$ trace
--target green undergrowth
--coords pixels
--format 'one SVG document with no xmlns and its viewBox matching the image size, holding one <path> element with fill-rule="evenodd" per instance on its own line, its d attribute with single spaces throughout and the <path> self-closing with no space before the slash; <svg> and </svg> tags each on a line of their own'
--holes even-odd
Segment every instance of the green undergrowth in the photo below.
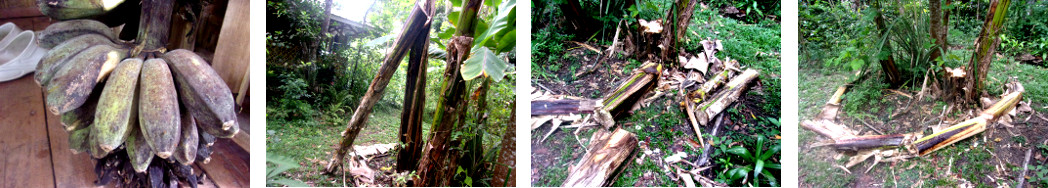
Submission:
<svg viewBox="0 0 1048 188">
<path fill-rule="evenodd" d="M 324 169 L 318 162 L 327 162 L 341 137 L 340 133 L 346 129 L 345 123 L 331 124 L 320 123 L 327 120 L 319 119 L 314 119 L 290 121 L 272 120 L 267 121 L 266 146 L 266 154 L 273 154 L 297 160 L 303 163 L 303 167 L 291 169 L 279 176 L 289 176 L 293 179 L 309 182 L 316 186 L 341 186 L 341 179 L 319 173 Z M 355 140 L 355 145 L 365 145 L 395 143 L 400 142 L 396 136 L 400 120 L 400 110 L 380 105 L 375 107 L 367 124 Z M 428 133 L 429 123 L 424 123 L 424 134 Z"/>
</svg>

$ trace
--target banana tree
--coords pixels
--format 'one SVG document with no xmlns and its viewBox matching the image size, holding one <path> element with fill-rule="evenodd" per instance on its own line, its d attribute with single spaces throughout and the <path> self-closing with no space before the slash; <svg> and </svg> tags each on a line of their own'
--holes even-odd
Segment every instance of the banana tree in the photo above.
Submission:
<svg viewBox="0 0 1048 188">
<path fill-rule="evenodd" d="M 331 158 L 326 170 L 327 173 L 335 172 L 342 163 L 344 158 L 359 132 L 363 129 L 374 106 L 382 96 L 399 63 L 407 53 L 411 49 L 416 46 L 422 46 L 426 45 L 428 37 L 433 9 L 433 1 L 420 0 L 409 16 L 405 25 L 405 29 L 395 43 L 395 46 L 390 54 L 384 59 L 379 71 L 369 86 L 367 92 L 356 109 L 342 136 L 339 147 Z"/>
<path fill-rule="evenodd" d="M 509 65 L 496 54 L 513 51 L 515 43 L 515 0 L 502 2 L 494 1 L 471 0 L 467 2 L 451 1 L 454 6 L 462 7 L 459 11 L 451 12 L 448 20 L 455 26 L 442 32 L 438 37 L 449 42 L 437 44 L 446 47 L 447 61 L 441 84 L 441 97 L 438 101 L 429 139 L 423 151 L 422 160 L 419 165 L 419 177 L 416 181 L 417 186 L 447 186 L 452 184 L 452 180 L 459 166 L 455 163 L 464 151 L 454 149 L 456 145 L 473 138 L 453 138 L 454 132 L 461 130 L 465 123 L 469 100 L 465 97 L 468 93 L 467 81 L 481 82 L 481 88 L 475 89 L 480 95 L 485 95 L 487 86 L 493 81 L 498 82 L 503 78 Z M 486 21 L 478 15 L 483 5 L 497 8 L 491 21 Z M 475 138 L 477 134 L 467 134 Z M 475 153 L 483 153 L 478 151 L 469 151 Z M 485 105 L 479 105 L 481 110 Z"/>
</svg>

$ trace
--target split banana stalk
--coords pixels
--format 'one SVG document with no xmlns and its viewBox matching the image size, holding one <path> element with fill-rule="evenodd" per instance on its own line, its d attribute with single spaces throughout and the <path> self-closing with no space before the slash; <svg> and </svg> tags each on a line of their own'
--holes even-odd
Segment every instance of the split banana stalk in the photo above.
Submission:
<svg viewBox="0 0 1048 188">
<path fill-rule="evenodd" d="M 801 125 L 805 128 L 832 139 L 833 143 L 828 145 L 840 150 L 864 152 L 869 153 L 870 151 L 895 148 L 900 148 L 904 152 L 885 152 L 895 156 L 910 157 L 923 156 L 985 131 L 988 124 L 995 121 L 1007 112 L 1013 109 L 1021 99 L 1024 91 L 1020 83 L 1012 83 L 1012 91 L 1006 94 L 995 104 L 981 112 L 978 116 L 959 123 L 926 136 L 922 137 L 920 133 L 884 135 L 870 135 L 860 136 L 853 130 L 843 125 L 835 123 L 836 113 L 840 106 L 840 97 L 847 88 L 842 86 L 830 100 L 815 120 L 805 120 Z M 847 166 L 852 166 L 866 159 L 870 155 L 866 155 L 850 161 Z"/>
<path fill-rule="evenodd" d="M 141 173 L 151 171 L 151 161 L 155 159 L 189 166 L 196 161 L 208 163 L 215 137 L 232 138 L 239 130 L 234 109 L 234 99 L 228 86 L 203 58 L 188 50 L 177 49 L 169 51 L 165 49 L 172 4 L 172 0 L 143 0 L 143 9 L 138 38 L 134 42 L 118 40 L 113 30 L 97 20 L 76 19 L 105 13 L 123 0 L 39 0 L 39 6 L 44 14 L 63 21 L 52 24 L 42 31 L 37 42 L 43 47 L 50 49 L 37 66 L 34 80 L 44 88 L 48 112 L 61 116 L 62 123 L 70 134 L 70 147 L 74 153 L 87 152 L 95 159 L 122 159 L 133 166 L 134 171 Z M 126 153 L 126 157 L 109 157 Z"/>
</svg>

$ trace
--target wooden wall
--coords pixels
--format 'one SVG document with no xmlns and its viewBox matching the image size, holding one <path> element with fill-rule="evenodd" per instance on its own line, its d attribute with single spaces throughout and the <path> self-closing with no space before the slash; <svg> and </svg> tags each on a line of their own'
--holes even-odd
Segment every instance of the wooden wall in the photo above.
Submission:
<svg viewBox="0 0 1048 188">
<path fill-rule="evenodd" d="M 0 0 L 0 24 L 11 22 L 24 30 L 35 30 L 37 31 L 42 30 L 52 23 L 51 19 L 41 14 L 36 4 L 36 0 Z"/>
<path fill-rule="evenodd" d="M 191 23 L 182 17 L 185 11 L 172 14 L 172 29 L 169 49 L 179 48 L 192 50 L 208 60 L 234 93 L 240 93 L 242 84 L 248 74 L 249 45 L 248 41 L 249 31 L 249 0 L 202 0 L 203 7 L 200 13 L 196 13 L 198 23 Z M 41 14 L 35 0 L 0 0 L 0 24 L 11 22 L 24 30 L 31 30 L 40 31 L 56 21 Z M 195 24 L 196 28 L 191 30 L 195 33 L 188 37 L 189 27 Z M 179 6 L 186 3 L 183 1 L 178 1 Z"/>
</svg>

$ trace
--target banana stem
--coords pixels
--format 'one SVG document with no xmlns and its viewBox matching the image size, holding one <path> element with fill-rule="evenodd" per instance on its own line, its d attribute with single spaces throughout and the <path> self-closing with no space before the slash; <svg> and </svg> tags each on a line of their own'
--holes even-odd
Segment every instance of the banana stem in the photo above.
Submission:
<svg viewBox="0 0 1048 188">
<path fill-rule="evenodd" d="M 964 139 L 985 131 L 986 126 L 1014 107 L 1022 97 L 1022 91 L 1014 92 L 1005 96 L 999 101 L 989 108 L 983 111 L 980 116 L 957 124 L 932 134 L 919 139 L 913 143 L 918 150 L 920 155 L 925 155 L 957 142 Z"/>
<path fill-rule="evenodd" d="M 140 16 L 140 21 L 137 39 L 141 52 L 162 52 L 166 51 L 165 47 L 168 41 L 173 3 L 173 0 L 142 0 L 142 10 Z M 132 53 L 136 54 L 140 53 Z"/>
</svg>

